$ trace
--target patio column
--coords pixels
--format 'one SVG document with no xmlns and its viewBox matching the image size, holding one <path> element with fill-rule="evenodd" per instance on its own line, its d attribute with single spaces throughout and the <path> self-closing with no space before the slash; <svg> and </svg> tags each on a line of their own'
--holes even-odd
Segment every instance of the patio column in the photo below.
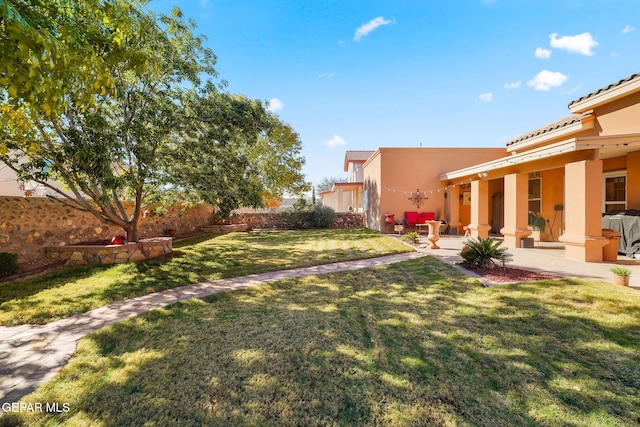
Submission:
<svg viewBox="0 0 640 427">
<path fill-rule="evenodd" d="M 528 228 L 528 174 L 520 173 L 506 175 L 504 178 L 504 227 L 500 230 L 504 237 L 505 246 L 515 248 L 521 247 L 521 238 L 530 235 L 531 231 Z"/>
<path fill-rule="evenodd" d="M 344 212 L 343 205 L 343 188 L 340 186 L 338 186 L 337 189 L 337 207 L 336 212 Z"/>
<path fill-rule="evenodd" d="M 450 229 L 455 229 L 459 233 L 459 228 L 462 224 L 460 221 L 459 213 L 460 209 L 459 207 L 460 203 L 460 187 L 456 185 L 457 186 L 451 186 L 448 191 L 447 204 L 447 209 L 449 218 L 446 218 Z"/>
<path fill-rule="evenodd" d="M 489 184 L 487 180 L 476 180 L 471 182 L 471 223 L 469 226 L 471 233 L 471 237 L 478 238 L 487 238 L 491 227 L 489 224 Z"/>
<path fill-rule="evenodd" d="M 589 262 L 601 262 L 603 258 L 603 248 L 609 241 L 602 236 L 601 214 L 602 208 L 602 183 L 603 177 L 601 160 L 584 160 L 565 165 L 565 213 L 566 221 L 564 234 L 559 238 L 565 245 L 565 258 Z"/>
</svg>

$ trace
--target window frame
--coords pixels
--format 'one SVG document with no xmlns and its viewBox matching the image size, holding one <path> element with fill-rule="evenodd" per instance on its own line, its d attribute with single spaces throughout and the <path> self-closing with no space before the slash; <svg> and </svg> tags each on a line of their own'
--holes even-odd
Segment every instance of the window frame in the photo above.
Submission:
<svg viewBox="0 0 640 427">
<path fill-rule="evenodd" d="M 607 205 L 618 204 L 624 204 L 624 210 L 626 210 L 628 205 L 628 183 L 627 172 L 626 168 L 621 170 L 618 170 L 603 172 L 602 189 L 602 214 L 608 212 Z M 618 178 L 623 176 L 625 180 L 624 193 L 624 202 L 620 201 L 611 201 L 609 203 L 606 199 L 606 184 L 608 178 Z"/>
<path fill-rule="evenodd" d="M 539 182 L 539 197 L 530 198 L 529 186 L 528 189 L 528 208 L 529 212 L 533 212 L 537 214 L 542 214 L 542 194 L 543 190 L 542 183 L 542 177 L 540 176 L 534 176 L 536 177 L 531 177 L 528 179 L 528 183 L 530 186 L 531 181 L 536 180 L 540 181 Z M 529 208 L 529 204 L 533 201 L 538 201 L 539 205 L 539 210 L 537 211 L 533 211 Z"/>
</svg>

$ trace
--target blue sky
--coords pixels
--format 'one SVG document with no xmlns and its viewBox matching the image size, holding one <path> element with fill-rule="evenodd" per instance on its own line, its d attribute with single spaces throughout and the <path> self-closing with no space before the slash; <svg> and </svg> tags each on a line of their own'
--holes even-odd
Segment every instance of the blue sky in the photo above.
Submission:
<svg viewBox="0 0 640 427">
<path fill-rule="evenodd" d="M 342 169 L 345 150 L 373 150 L 379 147 L 500 147 L 517 136 L 569 115 L 568 103 L 584 95 L 640 71 L 640 0 L 391 0 L 385 1 L 301 0 L 153 0 L 150 8 L 167 12 L 174 4 L 197 23 L 196 33 L 207 35 L 209 45 L 217 55 L 219 76 L 229 82 L 228 91 L 270 101 L 275 112 L 301 135 L 306 163 L 304 170 L 307 180 L 316 183 L 326 176 L 345 175 Z"/>
</svg>

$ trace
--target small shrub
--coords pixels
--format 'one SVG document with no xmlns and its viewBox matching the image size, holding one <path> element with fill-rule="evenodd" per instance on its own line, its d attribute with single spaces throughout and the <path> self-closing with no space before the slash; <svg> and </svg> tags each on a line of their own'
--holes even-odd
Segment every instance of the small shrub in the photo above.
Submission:
<svg viewBox="0 0 640 427">
<path fill-rule="evenodd" d="M 303 211 L 295 210 L 289 210 L 281 213 L 281 216 L 287 228 L 294 229 L 307 229 L 312 227 L 313 223 L 312 212 L 307 210 Z"/>
<path fill-rule="evenodd" d="M 334 222 L 336 217 L 335 212 L 331 207 L 320 205 L 305 204 L 303 200 L 299 203 L 298 203 L 290 210 L 282 212 L 281 215 L 285 224 L 288 228 L 295 229 L 326 228 L 330 227 Z"/>
<path fill-rule="evenodd" d="M 334 209 L 328 206 L 320 205 L 315 205 L 313 209 L 312 216 L 313 225 L 317 228 L 328 228 L 334 223 L 336 216 Z"/>
<path fill-rule="evenodd" d="M 418 242 L 419 234 L 420 233 L 414 232 L 409 232 L 402 236 L 402 240 L 415 244 Z"/>
<path fill-rule="evenodd" d="M 611 270 L 615 275 L 620 276 L 630 276 L 632 272 L 629 268 L 624 267 L 620 266 L 618 266 L 611 269 Z"/>
<path fill-rule="evenodd" d="M 5 276 L 11 275 L 17 273 L 19 268 L 18 265 L 18 254 L 11 253 L 5 252 L 0 252 L 0 277 Z"/>
<path fill-rule="evenodd" d="M 472 238 L 465 243 L 465 247 L 460 254 L 464 260 L 463 265 L 481 268 L 491 268 L 497 264 L 496 261 L 499 261 L 507 248 L 501 248 L 503 241 L 490 238 L 484 239 L 480 238 L 476 240 Z"/>
</svg>

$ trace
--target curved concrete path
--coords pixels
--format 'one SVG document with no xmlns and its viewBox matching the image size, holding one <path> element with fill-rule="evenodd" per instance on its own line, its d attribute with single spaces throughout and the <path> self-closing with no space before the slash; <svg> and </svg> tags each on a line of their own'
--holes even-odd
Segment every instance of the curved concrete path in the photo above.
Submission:
<svg viewBox="0 0 640 427">
<path fill-rule="evenodd" d="M 279 271 L 198 283 L 142 296 L 95 309 L 86 313 L 44 325 L 22 325 L 14 327 L 0 327 L 0 415 L 3 402 L 16 402 L 42 384 L 53 378 L 68 361 L 75 351 L 77 341 L 89 333 L 116 322 L 187 299 L 206 297 L 216 293 L 246 288 L 264 283 L 292 278 L 387 265 L 428 255 L 426 253 L 412 252 L 367 259 L 341 262 L 310 267 Z"/>
</svg>

